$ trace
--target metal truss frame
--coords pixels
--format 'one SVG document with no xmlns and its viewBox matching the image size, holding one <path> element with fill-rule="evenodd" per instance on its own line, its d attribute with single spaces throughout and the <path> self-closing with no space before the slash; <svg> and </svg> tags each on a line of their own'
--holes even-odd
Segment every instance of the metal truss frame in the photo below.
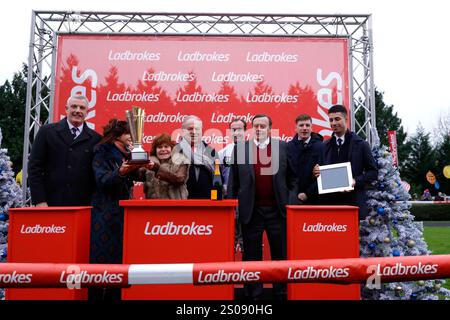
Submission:
<svg viewBox="0 0 450 320">
<path fill-rule="evenodd" d="M 57 35 L 61 33 L 80 34 L 119 34 L 172 35 L 259 36 L 290 37 L 347 37 L 350 41 L 349 59 L 350 91 L 351 129 L 372 142 L 370 128 L 375 126 L 375 100 L 373 76 L 373 57 L 372 20 L 370 14 L 352 15 L 286 14 L 241 14 L 195 13 L 169 13 L 58 11 L 32 11 L 28 66 L 26 110 L 23 158 L 23 198 L 27 202 L 27 179 L 28 159 L 32 143 L 40 126 L 52 122 Z M 364 122 L 360 124 L 354 116 L 358 111 L 365 113 Z"/>
</svg>

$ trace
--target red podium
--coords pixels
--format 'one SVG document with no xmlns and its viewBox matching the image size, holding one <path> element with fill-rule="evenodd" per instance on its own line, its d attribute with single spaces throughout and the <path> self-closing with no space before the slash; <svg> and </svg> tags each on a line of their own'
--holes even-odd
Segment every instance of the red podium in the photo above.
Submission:
<svg viewBox="0 0 450 320">
<path fill-rule="evenodd" d="M 124 219 L 123 264 L 153 264 L 234 261 L 234 214 L 237 200 L 212 201 L 208 200 L 124 200 L 119 203 L 125 208 Z M 196 286 L 189 284 L 165 284 L 161 285 L 137 285 L 122 290 L 122 300 L 232 300 L 234 296 L 233 285 Z"/>
<path fill-rule="evenodd" d="M 8 262 L 39 263 L 89 263 L 90 221 L 91 207 L 31 207 L 10 209 L 10 215 L 8 237 Z M 62 288 L 50 289 L 15 289 L 6 289 L 5 299 L 10 300 L 87 300 L 87 289 L 66 289 Z"/>
<path fill-rule="evenodd" d="M 358 207 L 348 206 L 287 206 L 287 259 L 292 260 L 354 258 L 359 257 L 359 230 Z M 288 284 L 288 300 L 360 300 L 360 284 L 345 285 L 316 283 L 318 284 Z"/>
</svg>

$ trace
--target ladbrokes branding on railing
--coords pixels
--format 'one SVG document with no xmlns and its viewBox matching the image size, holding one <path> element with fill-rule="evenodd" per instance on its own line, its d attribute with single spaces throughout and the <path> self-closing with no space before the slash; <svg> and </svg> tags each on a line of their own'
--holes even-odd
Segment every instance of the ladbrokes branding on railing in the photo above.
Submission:
<svg viewBox="0 0 450 320">
<path fill-rule="evenodd" d="M 308 282 L 327 283 L 362 283 L 370 281 L 378 282 L 411 281 L 422 279 L 437 279 L 450 277 L 450 255 L 425 256 L 369 258 L 306 260 L 232 262 L 218 262 L 187 264 L 159 265 L 130 265 L 84 264 L 80 265 L 72 264 L 38 263 L 0 263 L 0 287 L 60 287 L 77 288 L 91 286 L 107 286 L 124 287 L 134 284 L 155 284 L 168 283 L 173 284 L 174 277 L 178 277 L 180 284 L 191 283 L 198 285 L 233 283 L 276 282 L 304 283 Z M 165 283 L 161 278 L 171 279 Z"/>
<path fill-rule="evenodd" d="M 366 281 L 366 286 L 370 289 L 381 289 L 381 282 L 392 281 L 395 279 L 406 279 L 410 280 L 417 279 L 437 278 L 437 275 L 443 271 L 439 269 L 440 264 L 434 263 L 424 263 L 420 260 L 418 263 L 405 265 L 401 262 L 398 262 L 394 265 L 377 263 L 367 266 L 367 274 L 371 274 Z M 445 275 L 445 270 L 443 272 Z"/>
<path fill-rule="evenodd" d="M 13 273 L 0 273 L 0 285 L 22 284 L 28 284 L 32 282 L 32 274 L 30 273 L 20 273 L 16 271 L 11 272 Z"/>
<path fill-rule="evenodd" d="M 66 286 L 70 289 L 79 289 L 83 286 L 122 286 L 128 283 L 127 271 L 118 269 L 116 268 L 121 266 L 115 266 L 114 268 L 101 269 L 86 270 L 78 265 L 70 265 L 64 270 L 60 271 L 59 283 Z"/>
<path fill-rule="evenodd" d="M 59 288 L 80 289 L 83 287 L 99 286 L 128 287 L 128 265 L 95 265 L 85 264 L 81 265 L 73 264 L 43 263 L 5 263 L 0 265 L 0 287 L 11 288 Z"/>
<path fill-rule="evenodd" d="M 349 278 L 349 268 L 337 268 L 332 266 L 325 268 L 315 268 L 311 266 L 305 269 L 301 269 L 289 268 L 287 278 L 288 280 L 311 279 L 328 279 Z"/>
<path fill-rule="evenodd" d="M 384 266 L 380 264 L 377 265 L 377 274 L 380 276 L 392 276 L 415 275 L 421 275 L 436 274 L 438 271 L 438 264 L 423 264 L 420 262 L 416 265 L 408 265 L 404 266 L 400 261 L 393 266 Z"/>
<path fill-rule="evenodd" d="M 195 221 L 188 225 L 184 224 L 175 224 L 174 222 L 170 221 L 165 224 L 154 224 L 153 226 L 150 221 L 145 224 L 144 234 L 148 236 L 208 236 L 212 235 L 213 231 L 213 225 L 209 225 L 197 224 Z"/>
<path fill-rule="evenodd" d="M 215 271 L 202 269 L 194 270 L 194 279 L 195 283 L 200 284 L 225 283 L 240 283 L 273 281 L 290 282 L 310 282 L 307 280 L 314 280 L 320 282 L 325 282 L 328 280 L 337 280 L 341 281 L 349 279 L 351 274 L 351 267 L 326 266 L 320 267 L 321 266 L 289 267 L 285 266 L 280 268 L 275 268 L 272 270 L 264 268 L 260 270 L 254 267 L 247 268 L 243 268 L 239 270 L 226 270 L 226 268 Z"/>
<path fill-rule="evenodd" d="M 205 272 L 203 271 L 199 271 L 197 279 L 197 283 L 202 284 L 213 283 L 244 282 L 248 282 L 259 281 L 261 272 L 259 271 L 251 272 L 253 271 L 246 271 L 243 269 L 241 269 L 240 272 L 225 272 L 224 270 L 220 270 L 216 272 L 212 273 Z"/>
<path fill-rule="evenodd" d="M 63 225 L 64 226 L 59 226 L 52 224 L 51 226 L 45 225 L 41 226 L 40 224 L 37 224 L 33 226 L 27 226 L 23 224 L 20 229 L 20 233 L 23 234 L 64 234 L 66 231 L 67 226 Z"/>
<path fill-rule="evenodd" d="M 64 284 L 111 284 L 109 285 L 116 284 L 121 284 L 124 279 L 124 274 L 110 273 L 106 270 L 102 273 L 89 273 L 86 271 L 82 271 L 78 273 L 69 273 L 63 270 L 60 277 L 60 282 Z"/>
</svg>

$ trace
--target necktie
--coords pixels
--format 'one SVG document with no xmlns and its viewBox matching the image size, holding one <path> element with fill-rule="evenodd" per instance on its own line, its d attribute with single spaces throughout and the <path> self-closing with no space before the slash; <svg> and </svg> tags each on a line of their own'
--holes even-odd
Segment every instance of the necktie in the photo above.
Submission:
<svg viewBox="0 0 450 320">
<path fill-rule="evenodd" d="M 78 128 L 74 127 L 71 129 L 73 135 L 73 139 L 76 139 L 78 131 Z"/>
<path fill-rule="evenodd" d="M 338 150 L 337 148 L 338 153 L 338 157 L 339 156 L 341 145 L 342 147 L 342 140 L 343 139 L 339 138 L 337 140 L 338 146 Z"/>
</svg>

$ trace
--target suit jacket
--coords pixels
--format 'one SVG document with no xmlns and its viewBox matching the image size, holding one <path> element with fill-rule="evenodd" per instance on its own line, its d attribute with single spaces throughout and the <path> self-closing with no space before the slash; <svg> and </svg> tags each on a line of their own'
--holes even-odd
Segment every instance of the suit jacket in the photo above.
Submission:
<svg viewBox="0 0 450 320">
<path fill-rule="evenodd" d="M 297 176 L 298 182 L 297 194 L 300 193 L 305 193 L 308 198 L 304 204 L 317 204 L 318 198 L 317 178 L 314 177 L 312 172 L 315 165 L 319 163 L 320 158 L 323 146 L 322 142 L 323 138 L 317 134 L 313 134 L 308 144 L 304 147 L 296 134 L 288 144 L 288 157 Z M 297 198 L 295 203 L 301 203 Z"/>
<path fill-rule="evenodd" d="M 348 205 L 355 205 L 359 207 L 359 220 L 363 219 L 368 215 L 366 203 L 366 191 L 367 189 L 373 181 L 377 180 L 378 174 L 378 170 L 376 162 L 372 154 L 369 144 L 364 140 L 353 132 L 349 132 L 346 136 L 346 142 L 349 137 L 349 145 L 348 160 L 351 164 L 353 177 L 355 180 L 355 189 L 348 195 L 352 196 L 352 202 Z M 324 143 L 323 152 L 321 158 L 320 164 L 325 165 L 332 164 L 332 143 L 336 144 L 336 139 L 334 136 L 325 142 Z M 325 199 L 327 198 L 322 196 L 321 199 Z"/>
<path fill-rule="evenodd" d="M 90 205 L 95 184 L 92 168 L 93 152 L 93 147 L 100 141 L 101 136 L 85 124 L 80 135 L 74 140 L 69 128 L 66 117 L 59 122 L 46 125 L 40 128 L 33 144 L 29 162 L 29 182 L 32 201 L 33 205 L 42 202 L 46 202 L 51 206 L 67 206 Z"/>
<path fill-rule="evenodd" d="M 238 149 L 232 153 L 237 155 L 237 159 L 233 157 L 232 162 L 234 167 L 230 172 L 228 184 L 228 198 L 237 198 L 239 202 L 238 206 L 240 219 L 243 224 L 248 224 L 254 211 L 255 205 L 255 192 L 256 194 L 254 165 L 256 158 L 253 154 L 254 143 L 252 139 L 251 141 L 240 142 L 234 147 Z M 295 196 L 295 187 L 297 183 L 296 177 L 293 173 L 293 169 L 289 163 L 287 153 L 287 146 L 286 142 L 271 138 L 272 150 L 272 161 L 273 183 L 275 196 L 277 203 L 279 214 L 286 218 L 286 210 L 285 206 L 292 203 Z"/>
</svg>

